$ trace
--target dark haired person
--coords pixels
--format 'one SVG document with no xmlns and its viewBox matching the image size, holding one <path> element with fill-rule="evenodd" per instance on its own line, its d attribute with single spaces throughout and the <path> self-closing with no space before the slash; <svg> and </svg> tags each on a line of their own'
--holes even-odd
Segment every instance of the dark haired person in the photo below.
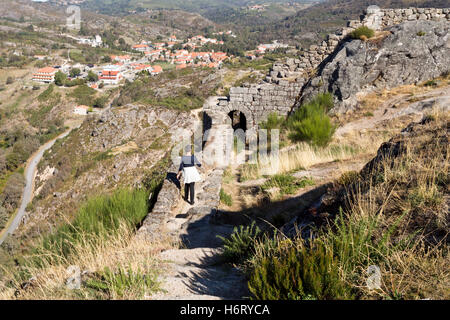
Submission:
<svg viewBox="0 0 450 320">
<path fill-rule="evenodd" d="M 196 166 L 201 167 L 201 163 L 197 159 L 191 152 L 191 146 L 187 146 L 185 149 L 185 155 L 181 159 L 179 170 L 177 177 L 178 181 L 183 173 L 184 178 L 185 192 L 185 201 L 189 202 L 192 206 L 195 202 L 195 183 L 201 181 L 201 178 Z M 190 197 L 190 201 L 188 200 Z"/>
</svg>

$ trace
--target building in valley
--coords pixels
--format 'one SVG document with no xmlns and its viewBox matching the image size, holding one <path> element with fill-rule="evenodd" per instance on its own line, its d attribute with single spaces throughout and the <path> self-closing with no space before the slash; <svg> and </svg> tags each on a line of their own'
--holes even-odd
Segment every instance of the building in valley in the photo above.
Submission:
<svg viewBox="0 0 450 320">
<path fill-rule="evenodd" d="M 50 83 L 54 81 L 55 79 L 55 75 L 58 70 L 56 68 L 50 67 L 46 67 L 38 70 L 33 74 L 32 80 L 46 83 Z"/>
<path fill-rule="evenodd" d="M 90 109 L 91 108 L 85 105 L 79 105 L 74 108 L 73 113 L 79 115 L 87 115 Z"/>
<path fill-rule="evenodd" d="M 102 71 L 99 77 L 99 81 L 103 82 L 104 84 L 108 84 L 117 85 L 120 81 L 123 78 L 120 70 L 120 66 L 112 65 L 110 66 L 106 66 Z"/>
</svg>

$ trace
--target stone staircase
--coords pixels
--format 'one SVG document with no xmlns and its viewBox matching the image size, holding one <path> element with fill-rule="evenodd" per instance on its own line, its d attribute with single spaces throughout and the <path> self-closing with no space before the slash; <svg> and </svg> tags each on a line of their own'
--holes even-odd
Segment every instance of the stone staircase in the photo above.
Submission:
<svg viewBox="0 0 450 320">
<path fill-rule="evenodd" d="M 165 270 L 159 278 L 162 291 L 147 298 L 154 300 L 178 300 L 241 299 L 249 296 L 246 281 L 241 272 L 223 261 L 221 257 L 222 249 L 222 240 L 217 236 L 226 237 L 233 233 L 234 226 L 222 224 L 215 219 L 220 200 L 220 192 L 224 168 L 221 163 L 204 161 L 200 172 L 203 180 L 195 184 L 195 206 L 183 201 L 180 190 L 183 189 L 175 177 L 178 168 L 175 163 L 170 169 L 153 210 L 148 216 L 137 233 L 137 237 L 145 237 L 151 241 L 168 241 L 181 243 L 180 248 L 165 251 L 159 254 L 158 259 L 162 260 Z M 208 154 L 218 142 L 217 137 L 225 132 L 226 126 L 213 126 L 204 149 L 204 153 Z"/>
<path fill-rule="evenodd" d="M 162 291 L 149 298 L 155 300 L 204 300 L 227 299 L 241 299 L 248 295 L 246 287 L 246 282 L 242 274 L 235 268 L 222 262 L 221 255 L 221 250 L 222 241 L 217 236 L 227 237 L 234 231 L 232 226 L 215 223 L 214 217 L 219 203 L 219 196 L 223 171 L 222 169 L 213 169 L 203 173 L 203 180 L 196 187 L 196 200 L 195 205 L 184 204 L 180 210 L 175 210 L 164 226 L 165 231 L 173 237 L 179 237 L 182 243 L 181 248 L 166 251 L 159 254 L 159 259 L 163 261 L 166 270 L 160 278 Z"/>
</svg>

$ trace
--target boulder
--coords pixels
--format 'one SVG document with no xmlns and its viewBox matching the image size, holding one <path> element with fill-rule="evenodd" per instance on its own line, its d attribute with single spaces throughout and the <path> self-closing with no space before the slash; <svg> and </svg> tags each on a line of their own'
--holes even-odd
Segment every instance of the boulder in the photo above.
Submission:
<svg viewBox="0 0 450 320">
<path fill-rule="evenodd" d="M 310 80 L 301 93 L 301 98 L 295 107 L 297 107 L 317 94 L 326 91 L 331 92 L 335 97 L 335 113 L 343 113 L 356 107 L 356 93 L 361 92 L 367 92 L 375 89 L 390 88 L 406 84 L 413 84 L 438 77 L 443 73 L 450 71 L 450 38 L 449 34 L 450 24 L 446 21 L 419 21 L 410 21 L 388 28 L 391 34 L 382 40 L 376 42 L 355 40 L 345 43 L 327 63 L 319 69 L 317 77 Z M 416 34 L 423 31 L 428 36 L 420 37 Z M 323 85 L 315 86 L 320 80 Z"/>
</svg>

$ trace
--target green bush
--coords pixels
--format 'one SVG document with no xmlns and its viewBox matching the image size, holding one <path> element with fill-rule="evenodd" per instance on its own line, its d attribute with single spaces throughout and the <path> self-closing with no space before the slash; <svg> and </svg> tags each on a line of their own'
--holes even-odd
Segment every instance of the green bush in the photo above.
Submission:
<svg viewBox="0 0 450 320">
<path fill-rule="evenodd" d="M 366 26 L 361 26 L 363 27 L 360 27 L 355 30 L 350 34 L 351 38 L 356 39 L 364 39 L 364 37 L 367 39 L 371 38 L 375 35 L 375 31 L 372 29 Z"/>
<path fill-rule="evenodd" d="M 285 118 L 281 116 L 279 116 L 277 112 L 273 112 L 269 114 L 267 120 L 260 123 L 262 124 L 258 125 L 263 129 L 270 130 L 277 129 L 281 129 L 285 122 Z"/>
<path fill-rule="evenodd" d="M 249 226 L 245 227 L 241 225 L 239 228 L 235 227 L 233 233 L 228 239 L 220 236 L 216 236 L 224 241 L 224 248 L 223 255 L 224 259 L 228 262 L 235 263 L 241 262 L 246 259 L 250 256 L 255 246 L 255 242 L 260 234 L 261 234 L 261 230 L 255 225 L 255 221 Z"/>
<path fill-rule="evenodd" d="M 103 108 L 105 107 L 108 100 L 108 97 L 106 96 L 100 96 L 102 97 L 97 97 L 94 101 L 94 102 L 93 106 L 97 108 Z"/>
<path fill-rule="evenodd" d="M 18 153 L 10 152 L 6 157 L 6 166 L 7 170 L 12 171 L 14 171 L 20 164 L 20 155 L 16 154 Z"/>
<path fill-rule="evenodd" d="M 102 298 L 106 294 L 104 298 L 111 299 L 124 298 L 127 293 L 132 292 L 138 298 L 143 298 L 146 293 L 157 290 L 158 286 L 155 275 L 149 275 L 145 274 L 139 269 L 135 272 L 130 268 L 126 270 L 120 266 L 117 272 L 113 272 L 107 266 L 103 272 L 99 272 L 86 281 L 86 287 L 94 290 L 94 292 L 101 294 L 94 294 L 98 298 Z"/>
<path fill-rule="evenodd" d="M 54 256 L 56 260 L 69 256 L 74 245 L 81 243 L 93 235 L 105 237 L 113 236 L 123 222 L 130 228 L 135 228 L 148 213 L 148 191 L 144 190 L 131 190 L 123 189 L 117 191 L 111 195 L 104 195 L 91 198 L 79 211 L 74 221 L 70 224 L 66 224 L 58 228 L 57 232 L 44 238 L 41 247 L 47 251 L 55 252 Z"/>
<path fill-rule="evenodd" d="M 90 106 L 94 105 L 93 104 L 93 96 L 95 95 L 96 91 L 85 84 L 78 86 L 70 95 L 70 96 L 75 98 L 78 104 L 80 104 Z"/>
<path fill-rule="evenodd" d="M 81 70 L 78 68 L 72 68 L 70 71 L 70 77 L 74 78 L 79 76 L 81 74 Z"/>
<path fill-rule="evenodd" d="M 98 75 L 91 71 L 89 71 L 88 74 L 87 80 L 91 82 L 95 82 L 98 81 Z"/>
<path fill-rule="evenodd" d="M 289 136 L 292 140 L 297 141 L 306 141 L 313 145 L 321 147 L 328 145 L 331 140 L 335 130 L 335 128 L 331 122 L 330 118 L 324 114 L 317 113 L 301 121 L 293 123 L 292 127 L 293 131 Z"/>
<path fill-rule="evenodd" d="M 58 86 L 63 86 L 65 83 L 67 79 L 67 75 L 60 71 L 58 71 L 57 73 L 56 71 L 54 83 Z"/>
<path fill-rule="evenodd" d="M 320 94 L 309 102 L 303 105 L 292 114 L 288 120 L 288 127 L 290 130 L 289 138 L 295 141 L 304 141 L 309 143 L 312 145 L 322 147 L 328 145 L 331 140 L 336 128 L 332 123 L 327 113 L 333 106 L 333 99 L 330 93 Z"/>
<path fill-rule="evenodd" d="M 42 102 L 45 101 L 47 101 L 51 96 L 54 90 L 54 84 L 50 84 L 47 89 L 38 96 L 38 100 Z"/>
<path fill-rule="evenodd" d="M 255 299 L 262 300 L 289 300 L 312 299 L 348 299 L 352 297 L 349 288 L 339 279 L 339 269 L 331 251 L 327 249 L 323 243 L 317 241 L 309 247 L 303 246 L 299 248 L 293 247 L 286 249 L 278 255 L 272 255 L 264 258 L 255 268 L 252 272 L 248 284 L 249 288 Z"/>
<path fill-rule="evenodd" d="M 231 195 L 227 194 L 223 189 L 220 189 L 220 202 L 228 206 L 232 206 L 233 203 Z"/>
<path fill-rule="evenodd" d="M 307 179 L 303 179 L 299 180 L 292 176 L 287 174 L 277 174 L 272 177 L 264 183 L 261 187 L 262 191 L 266 191 L 273 188 L 277 188 L 280 190 L 280 194 L 284 195 L 287 194 L 294 194 L 298 189 L 303 188 L 309 185 L 313 185 L 315 183 L 311 180 Z"/>
</svg>

